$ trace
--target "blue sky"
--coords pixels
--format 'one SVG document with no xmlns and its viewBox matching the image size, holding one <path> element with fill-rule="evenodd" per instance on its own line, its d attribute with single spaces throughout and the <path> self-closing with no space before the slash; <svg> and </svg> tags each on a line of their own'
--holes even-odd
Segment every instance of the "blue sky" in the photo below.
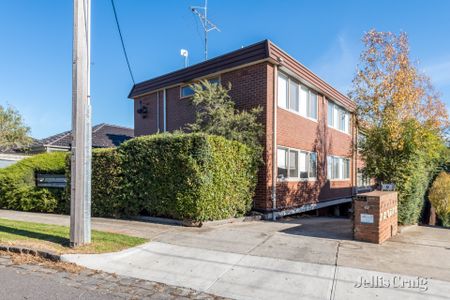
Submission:
<svg viewBox="0 0 450 300">
<path fill-rule="evenodd" d="M 363 33 L 371 28 L 384 31 L 404 31 L 409 34 L 412 57 L 419 60 L 420 66 L 432 79 L 446 104 L 450 108 L 450 1 L 431 0 L 361 1 L 239 0 L 209 0 L 209 16 L 221 29 L 220 33 L 214 32 L 210 34 L 210 58 L 268 38 L 344 93 L 350 88 L 362 46 L 361 39 Z M 72 0 L 0 0 L 0 105 L 10 104 L 21 112 L 36 139 L 70 129 L 71 112 Z M 189 50 L 191 64 L 202 61 L 203 53 L 200 24 L 188 9 L 189 5 L 201 5 L 203 0 L 164 0 L 157 1 L 131 0 L 115 0 L 124 38 L 135 77 L 138 82 L 183 67 L 183 59 L 179 54 L 181 47 Z M 127 96 L 132 84 L 122 52 L 109 0 L 92 0 L 92 68 L 91 91 L 93 107 L 93 124 L 104 122 L 133 127 L 133 105 Z"/>
</svg>

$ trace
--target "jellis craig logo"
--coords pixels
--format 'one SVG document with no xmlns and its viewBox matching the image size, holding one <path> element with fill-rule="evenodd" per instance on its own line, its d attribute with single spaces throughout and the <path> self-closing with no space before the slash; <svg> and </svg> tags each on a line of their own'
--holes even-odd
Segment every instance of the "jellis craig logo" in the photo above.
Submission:
<svg viewBox="0 0 450 300">
<path fill-rule="evenodd" d="M 384 276 L 376 276 L 364 277 L 360 276 L 354 286 L 356 288 L 388 288 L 411 289 L 417 289 L 423 292 L 428 291 L 428 278 L 424 277 L 410 277 L 394 276 L 388 278 Z"/>
</svg>

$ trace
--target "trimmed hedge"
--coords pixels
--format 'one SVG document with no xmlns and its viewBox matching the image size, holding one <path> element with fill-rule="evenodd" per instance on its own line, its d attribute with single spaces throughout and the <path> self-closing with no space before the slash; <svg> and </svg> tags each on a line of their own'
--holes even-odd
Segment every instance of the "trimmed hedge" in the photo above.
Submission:
<svg viewBox="0 0 450 300">
<path fill-rule="evenodd" d="M 122 173 L 120 156 L 115 149 L 94 149 L 92 152 L 92 177 L 91 182 L 92 186 L 91 191 L 91 212 L 93 216 L 104 217 L 120 217 L 124 209 L 123 207 L 124 203 L 121 196 L 122 180 Z M 68 160 L 66 171 L 66 177 L 70 179 L 70 160 Z M 70 191 L 67 193 L 68 203 L 70 203 Z M 67 188 L 70 189 L 70 183 Z"/>
<path fill-rule="evenodd" d="M 126 204 L 124 213 L 128 215 L 135 215 L 143 212 L 152 215 L 168 217 L 178 219 L 200 221 L 220 219 L 244 215 L 251 207 L 253 193 L 256 182 L 257 160 L 252 150 L 248 147 L 238 142 L 228 140 L 222 137 L 199 134 L 161 134 L 136 138 L 126 142 L 118 150 L 122 157 L 122 169 L 127 171 L 123 173 L 122 197 Z"/>
<path fill-rule="evenodd" d="M 201 221 L 221 219 L 243 215 L 251 209 L 253 194 L 256 183 L 259 160 L 255 151 L 243 144 L 220 137 L 197 133 L 190 134 L 161 134 L 136 138 L 126 142 L 116 149 L 97 149 L 92 152 L 92 215 L 106 217 L 135 216 L 141 214 L 168 217 L 183 220 Z M 0 207 L 17 210 L 44 212 L 69 213 L 70 205 L 70 156 L 66 153 L 45 153 L 28 158 L 0 171 Z M 36 188 L 35 183 L 35 172 L 61 174 L 65 172 L 68 182 L 67 189 Z"/>
<path fill-rule="evenodd" d="M 35 185 L 35 173 L 40 173 L 65 174 L 65 160 L 68 153 L 56 152 L 51 153 L 45 153 L 33 156 L 22 160 L 6 168 L 0 170 L 0 208 L 28 211 L 61 213 L 65 211 L 64 190 L 53 188 L 37 188 Z"/>
</svg>

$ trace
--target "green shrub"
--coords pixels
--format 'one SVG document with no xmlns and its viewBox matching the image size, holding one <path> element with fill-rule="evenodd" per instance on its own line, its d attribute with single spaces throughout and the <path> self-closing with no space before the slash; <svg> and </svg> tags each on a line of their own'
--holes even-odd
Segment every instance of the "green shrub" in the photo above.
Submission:
<svg viewBox="0 0 450 300">
<path fill-rule="evenodd" d="M 109 149 L 94 149 L 92 152 L 92 158 L 91 193 L 91 212 L 92 216 L 103 217 L 118 217 L 122 215 L 123 207 L 123 202 L 121 196 L 122 171 L 120 161 L 120 156 L 116 150 L 108 148 Z M 69 182 L 66 189 L 67 201 L 67 212 L 70 212 L 70 192 L 71 164 L 70 159 L 67 159 L 66 170 L 66 177 Z"/>
<path fill-rule="evenodd" d="M 254 187 L 256 183 L 257 160 L 252 150 L 241 143 L 227 140 L 222 137 L 199 134 L 163 134 L 136 138 L 121 145 L 118 150 L 122 156 L 122 169 L 127 171 L 123 172 L 122 194 L 123 200 L 126 204 L 124 214 L 135 215 L 144 212 L 153 215 L 200 221 L 219 219 L 243 215 L 250 209 Z"/>
<path fill-rule="evenodd" d="M 120 190 L 122 183 L 122 173 L 120 156 L 115 149 L 97 149 L 93 151 L 92 164 L 92 208 L 91 206 L 93 216 L 113 217 L 118 217 L 124 209 Z"/>
<path fill-rule="evenodd" d="M 431 203 L 436 210 L 437 214 L 442 221 L 444 226 L 450 226 L 450 175 L 444 171 L 438 175 L 433 183 L 429 193 L 428 197 Z"/>
<path fill-rule="evenodd" d="M 92 215 L 106 217 L 134 216 L 141 214 L 147 214 L 185 220 L 201 221 L 228 218 L 245 214 L 251 207 L 259 159 L 256 150 L 252 150 L 246 145 L 220 137 L 197 133 L 190 134 L 165 134 L 142 137 L 128 141 L 116 149 L 104 149 L 94 150 L 92 156 Z M 70 156 L 63 153 L 50 153 L 33 156 L 5 169 L 0 172 L 0 206 L 9 209 L 29 211 L 66 213 L 70 212 Z M 61 174 L 65 172 L 68 182 L 66 190 L 35 187 L 35 172 Z"/>
<path fill-rule="evenodd" d="M 35 185 L 35 173 L 41 173 L 64 174 L 65 170 L 65 161 L 66 153 L 56 152 L 51 153 L 45 153 L 33 156 L 22 160 L 13 165 L 0 170 L 0 207 L 10 209 L 27 211 L 46 212 L 55 212 L 59 213 L 64 212 L 64 190 L 53 188 L 37 188 Z"/>
</svg>

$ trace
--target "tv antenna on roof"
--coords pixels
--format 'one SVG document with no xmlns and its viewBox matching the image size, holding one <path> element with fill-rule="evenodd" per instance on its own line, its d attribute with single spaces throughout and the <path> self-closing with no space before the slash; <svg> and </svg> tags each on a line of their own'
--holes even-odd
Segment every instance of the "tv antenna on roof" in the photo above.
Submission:
<svg viewBox="0 0 450 300">
<path fill-rule="evenodd" d="M 204 50 L 205 60 L 207 60 L 208 56 L 208 32 L 215 30 L 219 32 L 220 32 L 220 29 L 214 24 L 210 21 L 208 20 L 207 13 L 208 8 L 207 7 L 207 0 L 205 0 L 204 5 L 203 7 L 195 6 L 191 6 L 190 8 L 193 13 L 198 16 L 203 27 L 204 31 Z"/>
</svg>

